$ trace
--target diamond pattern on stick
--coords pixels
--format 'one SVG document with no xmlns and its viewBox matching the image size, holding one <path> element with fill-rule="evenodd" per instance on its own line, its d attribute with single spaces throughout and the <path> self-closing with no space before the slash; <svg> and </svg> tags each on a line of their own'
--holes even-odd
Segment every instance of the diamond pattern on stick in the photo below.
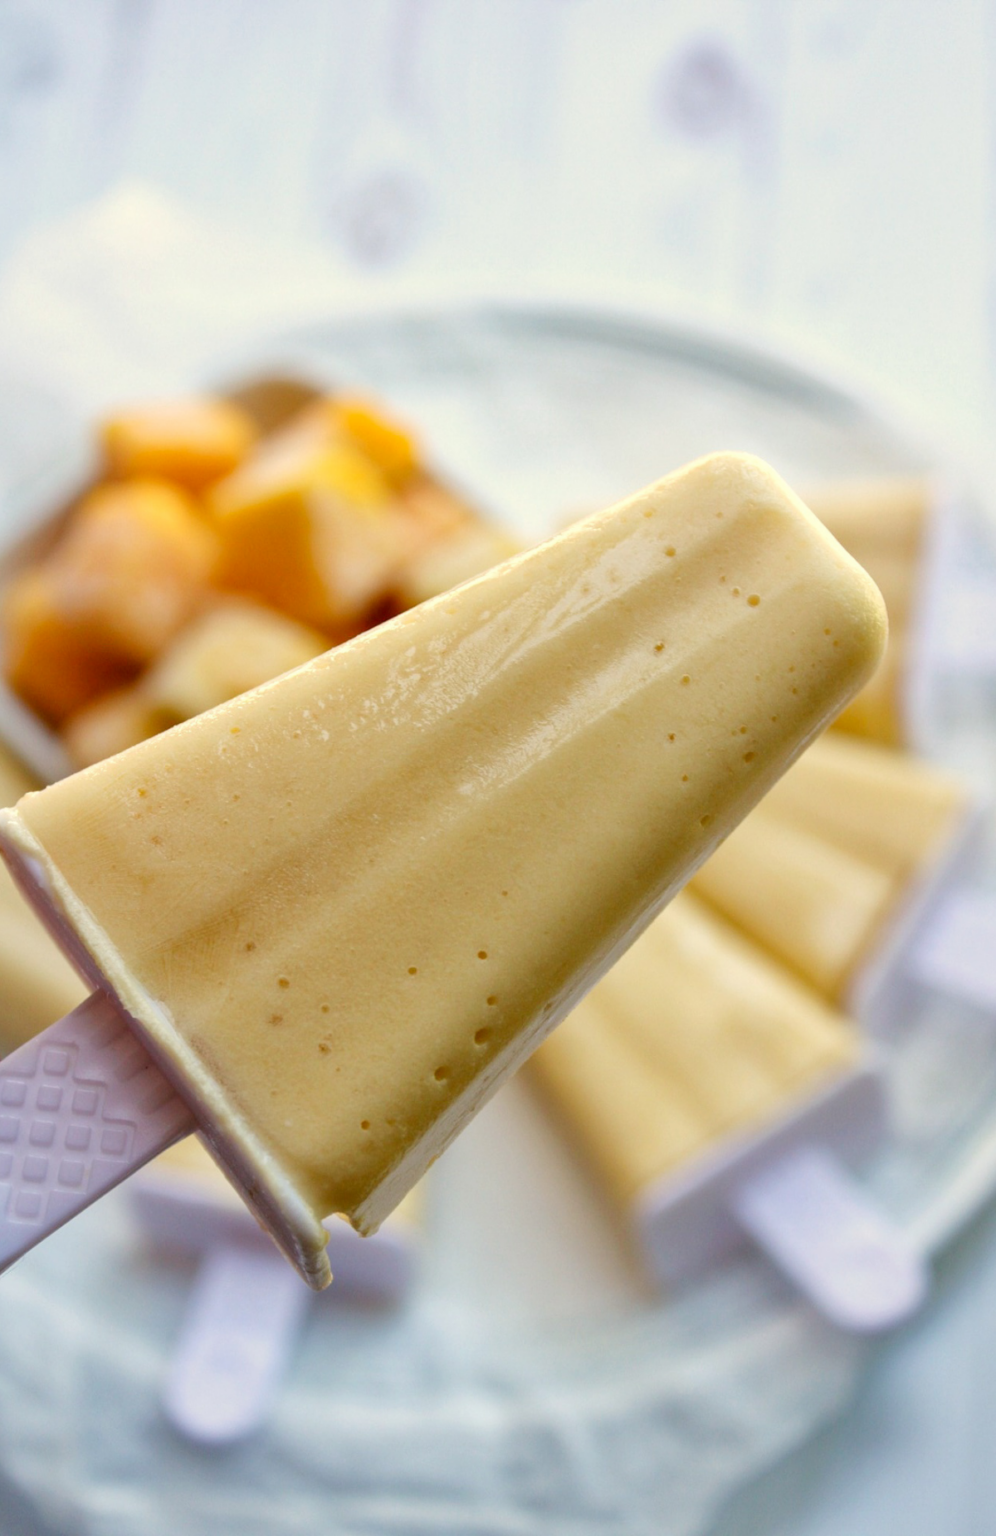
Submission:
<svg viewBox="0 0 996 1536">
<path fill-rule="evenodd" d="M 190 1127 L 190 1117 L 112 1000 L 97 994 L 59 1023 L 0 1062 L 0 1218 L 0 1267 L 119 1180 Z M 18 1239 L 15 1228 L 42 1229 Z"/>
</svg>

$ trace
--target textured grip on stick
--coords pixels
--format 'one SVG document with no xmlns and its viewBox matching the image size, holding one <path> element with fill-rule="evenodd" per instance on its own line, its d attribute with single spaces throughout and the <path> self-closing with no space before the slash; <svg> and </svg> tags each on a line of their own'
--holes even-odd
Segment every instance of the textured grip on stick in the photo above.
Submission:
<svg viewBox="0 0 996 1536">
<path fill-rule="evenodd" d="M 0 1266 L 2 1270 L 161 1151 L 195 1128 L 193 1118 L 129 1027 L 119 1007 L 109 997 L 97 992 L 64 1018 L 0 1062 Z"/>
</svg>

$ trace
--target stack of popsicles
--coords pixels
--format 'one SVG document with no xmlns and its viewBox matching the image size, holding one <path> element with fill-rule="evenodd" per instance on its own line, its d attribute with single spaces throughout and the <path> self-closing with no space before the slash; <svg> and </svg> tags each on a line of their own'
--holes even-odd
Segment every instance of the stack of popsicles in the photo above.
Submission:
<svg viewBox="0 0 996 1536">
<path fill-rule="evenodd" d="M 906 978 L 920 972 L 927 949 L 958 947 L 954 896 L 976 844 L 982 808 L 964 782 L 884 743 L 902 739 L 901 695 L 930 513 L 929 489 L 919 481 L 834 486 L 813 499 L 821 518 L 881 583 L 892 621 L 887 662 L 835 723 L 840 728 L 816 741 L 696 874 L 687 893 L 669 909 L 535 1058 L 533 1071 L 636 1233 L 645 1260 L 660 1280 L 683 1280 L 743 1236 L 749 1225 L 744 1193 L 752 1173 L 784 1165 L 787 1146 L 829 1145 L 852 1158 L 872 1145 L 883 1123 L 882 1088 L 843 1008 L 874 1029 L 894 1020 L 907 1000 Z M 854 1313 L 853 1298 L 818 1296 L 830 1262 L 825 1254 L 824 1275 L 795 1276 L 831 1314 L 862 1327 L 901 1315 L 918 1285 Z M 765 1246 L 778 1248 L 778 1206 L 764 1228 Z M 935 967 L 950 989 L 958 985 L 955 965 Z M 833 1189 L 838 1215 L 847 1201 L 838 1178 Z M 811 1213 L 821 1204 L 812 1188 L 805 1197 Z"/>
<path fill-rule="evenodd" d="M 898 1322 L 924 1295 L 924 1273 L 918 1259 L 847 1178 L 842 1165 L 872 1151 L 884 1128 L 882 1081 L 863 1053 L 856 1028 L 685 892 L 672 903 L 532 1059 L 531 1069 L 621 1214 L 654 1278 L 673 1285 L 695 1277 L 750 1234 L 822 1310 L 840 1325 L 867 1330 Z"/>
<path fill-rule="evenodd" d="M 886 1004 L 890 982 L 908 961 L 973 853 L 981 809 L 973 793 L 959 779 L 911 756 L 832 732 L 814 745 L 695 876 L 694 891 L 826 999 L 850 1009 L 871 1025 Z"/>
</svg>

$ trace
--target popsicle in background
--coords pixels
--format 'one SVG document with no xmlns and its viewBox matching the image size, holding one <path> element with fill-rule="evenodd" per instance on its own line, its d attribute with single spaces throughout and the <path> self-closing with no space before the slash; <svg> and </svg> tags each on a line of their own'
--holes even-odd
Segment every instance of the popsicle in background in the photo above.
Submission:
<svg viewBox="0 0 996 1536">
<path fill-rule="evenodd" d="M 97 993 L 86 1005 L 0 1066 L 0 1091 L 23 1094 L 25 1135 L 45 1091 L 46 1131 L 61 1155 L 11 1154 L 3 1249 L 7 1263 L 195 1124 L 262 1222 L 315 1287 L 329 1280 L 322 1217 L 338 1210 L 362 1231 L 374 1230 L 463 1126 L 866 680 L 882 653 L 885 614 L 876 588 L 768 467 L 732 453 L 702 460 L 541 546 L 254 691 L 23 800 L 0 818 L 4 855 Z M 66 1137 L 83 1140 L 82 1113 L 105 1119 L 77 1157 L 61 1157 Z M 103 1089 L 80 1097 L 73 1084 L 83 1076 Z"/>
<path fill-rule="evenodd" d="M 871 1152 L 885 1128 L 882 1078 L 863 1052 L 854 1024 L 826 1005 L 685 891 L 650 927 L 533 1057 L 529 1068 L 591 1164 L 626 1225 L 651 1275 L 662 1285 L 679 1285 L 697 1276 L 751 1237 L 836 1324 L 861 1331 L 888 1327 L 908 1316 L 926 1294 L 925 1268 L 901 1235 L 871 1205 L 843 1168 Z"/>
<path fill-rule="evenodd" d="M 262 1425 L 290 1360 L 311 1296 L 260 1228 L 195 1136 L 165 1151 L 136 1175 L 129 1185 L 130 1206 L 140 1229 L 156 1251 L 198 1259 L 198 1266 L 164 1383 L 163 1406 L 172 1424 L 190 1439 L 213 1445 L 230 1444 Z M 363 1239 L 344 1221 L 330 1218 L 328 1253 L 336 1282 L 326 1296 L 383 1305 L 400 1304 L 415 1278 L 422 1239 L 424 1188 L 420 1183 L 374 1235 Z"/>
<path fill-rule="evenodd" d="M 957 778 L 911 756 L 833 732 L 813 744 L 763 802 L 698 871 L 692 883 L 695 892 L 825 998 L 847 1008 L 868 1024 L 884 1024 L 893 1018 L 903 992 L 903 976 L 916 972 L 924 946 L 945 926 L 952 944 L 950 915 L 971 871 L 984 813 L 976 795 Z"/>
<path fill-rule="evenodd" d="M 889 641 L 883 666 L 839 717 L 835 727 L 894 747 L 908 743 L 910 736 L 906 695 L 909 668 L 916 648 L 910 640 L 919 619 L 918 611 L 925 584 L 925 559 L 936 493 L 927 481 L 916 477 L 832 483 L 804 491 L 807 504 L 875 580 L 885 599 L 889 620 Z"/>
<path fill-rule="evenodd" d="M 83 1001 L 87 992 L 77 975 L 16 886 L 5 867 L 0 870 L 0 1052 L 8 1051 L 28 1040 Z M 12 806 L 21 796 L 39 786 L 15 759 L 0 743 L 0 806 Z"/>
<path fill-rule="evenodd" d="M 949 701 L 953 692 L 981 688 L 988 701 L 996 675 L 996 559 L 988 532 L 971 498 L 952 485 L 909 477 L 845 481 L 804 488 L 803 497 L 834 535 L 870 573 L 883 593 L 889 615 L 890 639 L 884 664 L 838 720 L 837 727 L 893 747 L 906 746 L 928 751 L 951 724 Z"/>
</svg>

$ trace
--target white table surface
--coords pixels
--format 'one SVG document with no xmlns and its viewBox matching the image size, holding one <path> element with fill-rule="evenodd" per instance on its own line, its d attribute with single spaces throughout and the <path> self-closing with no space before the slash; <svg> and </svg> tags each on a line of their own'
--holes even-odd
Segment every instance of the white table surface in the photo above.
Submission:
<svg viewBox="0 0 996 1536">
<path fill-rule="evenodd" d="M 221 0 L 0 0 L 0 265 L 30 232 L 127 177 L 141 177 L 254 233 L 324 242 L 347 286 L 358 278 L 387 292 L 410 282 L 582 284 L 677 304 L 708 319 L 748 326 L 864 377 L 972 451 L 985 446 L 994 416 L 994 13 L 978 0 L 633 0 Z M 989 1213 L 948 1257 L 929 1313 L 882 1349 L 858 1402 L 845 1420 L 737 1500 L 719 1527 L 723 1536 L 966 1536 L 996 1528 L 996 1213 Z M 38 1529 L 10 1491 L 0 1488 L 3 1536 L 36 1536 Z"/>
</svg>

